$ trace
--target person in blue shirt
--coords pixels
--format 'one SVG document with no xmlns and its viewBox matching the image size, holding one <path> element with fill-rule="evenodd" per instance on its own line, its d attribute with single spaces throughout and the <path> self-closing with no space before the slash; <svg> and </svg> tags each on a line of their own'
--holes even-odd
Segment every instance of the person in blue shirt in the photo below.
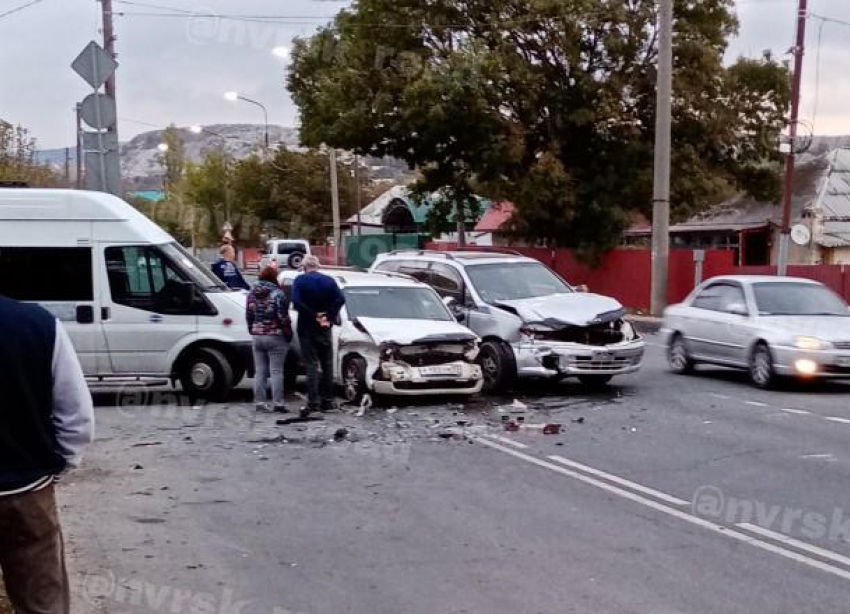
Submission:
<svg viewBox="0 0 850 614">
<path fill-rule="evenodd" d="M 314 256 L 306 256 L 303 263 L 304 273 L 295 278 L 292 286 L 291 301 L 298 314 L 297 331 L 302 356 L 307 374 L 308 384 L 308 404 L 301 412 L 302 418 L 315 411 L 329 411 L 335 407 L 333 389 L 333 362 L 332 327 L 339 322 L 339 313 L 345 303 L 344 295 L 333 278 L 320 272 L 320 261 Z"/>
<path fill-rule="evenodd" d="M 242 275 L 235 261 L 236 257 L 236 250 L 230 245 L 224 245 L 220 250 L 220 259 L 210 267 L 214 274 L 218 277 L 230 288 L 234 290 L 242 289 L 250 291 L 250 287 Z"/>
</svg>

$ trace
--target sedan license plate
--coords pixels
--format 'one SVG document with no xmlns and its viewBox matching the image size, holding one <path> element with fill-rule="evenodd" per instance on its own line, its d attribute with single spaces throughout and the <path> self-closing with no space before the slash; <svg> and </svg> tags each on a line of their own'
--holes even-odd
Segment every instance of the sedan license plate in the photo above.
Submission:
<svg viewBox="0 0 850 614">
<path fill-rule="evenodd" d="M 420 374 L 425 377 L 459 377 L 461 374 L 461 370 L 459 366 L 443 365 L 437 366 L 428 366 L 420 368 Z"/>
</svg>

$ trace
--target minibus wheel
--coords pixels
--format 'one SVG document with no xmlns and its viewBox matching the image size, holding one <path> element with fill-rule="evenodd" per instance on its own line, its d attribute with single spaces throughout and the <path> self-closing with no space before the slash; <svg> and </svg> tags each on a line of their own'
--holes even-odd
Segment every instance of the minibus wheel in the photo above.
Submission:
<svg viewBox="0 0 850 614">
<path fill-rule="evenodd" d="M 183 391 L 193 397 L 219 402 L 225 400 L 233 385 L 234 377 L 232 367 L 223 353 L 216 349 L 208 347 L 201 347 L 194 350 L 182 361 L 179 371 L 179 377 Z"/>
</svg>

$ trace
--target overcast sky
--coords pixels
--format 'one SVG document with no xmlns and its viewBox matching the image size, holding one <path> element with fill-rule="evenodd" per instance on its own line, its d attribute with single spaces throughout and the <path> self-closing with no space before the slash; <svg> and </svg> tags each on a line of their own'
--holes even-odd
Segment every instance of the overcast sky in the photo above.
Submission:
<svg viewBox="0 0 850 614">
<path fill-rule="evenodd" d="M 115 2 L 116 21 L 120 67 L 118 74 L 119 133 L 123 141 L 140 132 L 174 123 L 178 125 L 261 122 L 261 110 L 248 104 L 226 102 L 222 95 L 225 90 L 237 90 L 268 105 L 271 123 L 293 126 L 297 115 L 283 85 L 286 62 L 269 53 L 272 47 L 288 44 L 293 36 L 310 34 L 327 17 L 349 3 L 345 0 L 142 0 Z M 74 142 L 73 106 L 91 90 L 68 66 L 89 40 L 99 40 L 100 6 L 95 0 L 40 0 L 35 5 L 0 19 L 0 118 L 28 127 L 43 148 L 62 147 Z M 815 70 L 820 22 L 814 19 L 809 22 L 802 116 L 811 121 L 817 104 L 816 133 L 850 135 L 850 26 L 827 23 L 822 31 L 819 88 Z M 797 0 L 737 0 L 741 29 L 730 50 L 730 55 L 758 56 L 765 48 L 783 56 L 792 44 Z M 265 24 L 136 15 L 130 13 L 164 13 L 162 9 L 149 8 L 138 4 L 166 5 L 187 11 L 289 16 L 289 23 Z M 810 0 L 810 12 L 850 21 L 850 0 Z M 25 4 L 29 0 L 0 0 L 0 14 Z"/>
</svg>

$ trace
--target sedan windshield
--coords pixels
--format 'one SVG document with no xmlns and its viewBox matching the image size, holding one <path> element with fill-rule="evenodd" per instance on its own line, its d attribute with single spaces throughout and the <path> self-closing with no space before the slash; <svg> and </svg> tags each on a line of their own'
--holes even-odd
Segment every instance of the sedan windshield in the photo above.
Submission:
<svg viewBox="0 0 850 614">
<path fill-rule="evenodd" d="M 453 317 L 435 292 L 429 288 L 405 287 L 358 287 L 345 289 L 346 307 L 350 318 L 363 317 L 390 319 L 416 319 L 440 321 L 452 321 Z"/>
<path fill-rule="evenodd" d="M 757 283 L 753 285 L 756 302 L 760 315 L 770 316 L 793 315 L 816 316 L 814 315 L 850 316 L 847 304 L 835 294 L 824 286 L 801 283 L 783 283 Z"/>
<path fill-rule="evenodd" d="M 503 301 L 549 296 L 555 294 L 571 293 L 573 290 L 558 276 L 548 268 L 537 262 L 519 263 L 479 264 L 468 266 L 467 271 L 473 286 L 484 301 L 493 304 Z"/>
</svg>

